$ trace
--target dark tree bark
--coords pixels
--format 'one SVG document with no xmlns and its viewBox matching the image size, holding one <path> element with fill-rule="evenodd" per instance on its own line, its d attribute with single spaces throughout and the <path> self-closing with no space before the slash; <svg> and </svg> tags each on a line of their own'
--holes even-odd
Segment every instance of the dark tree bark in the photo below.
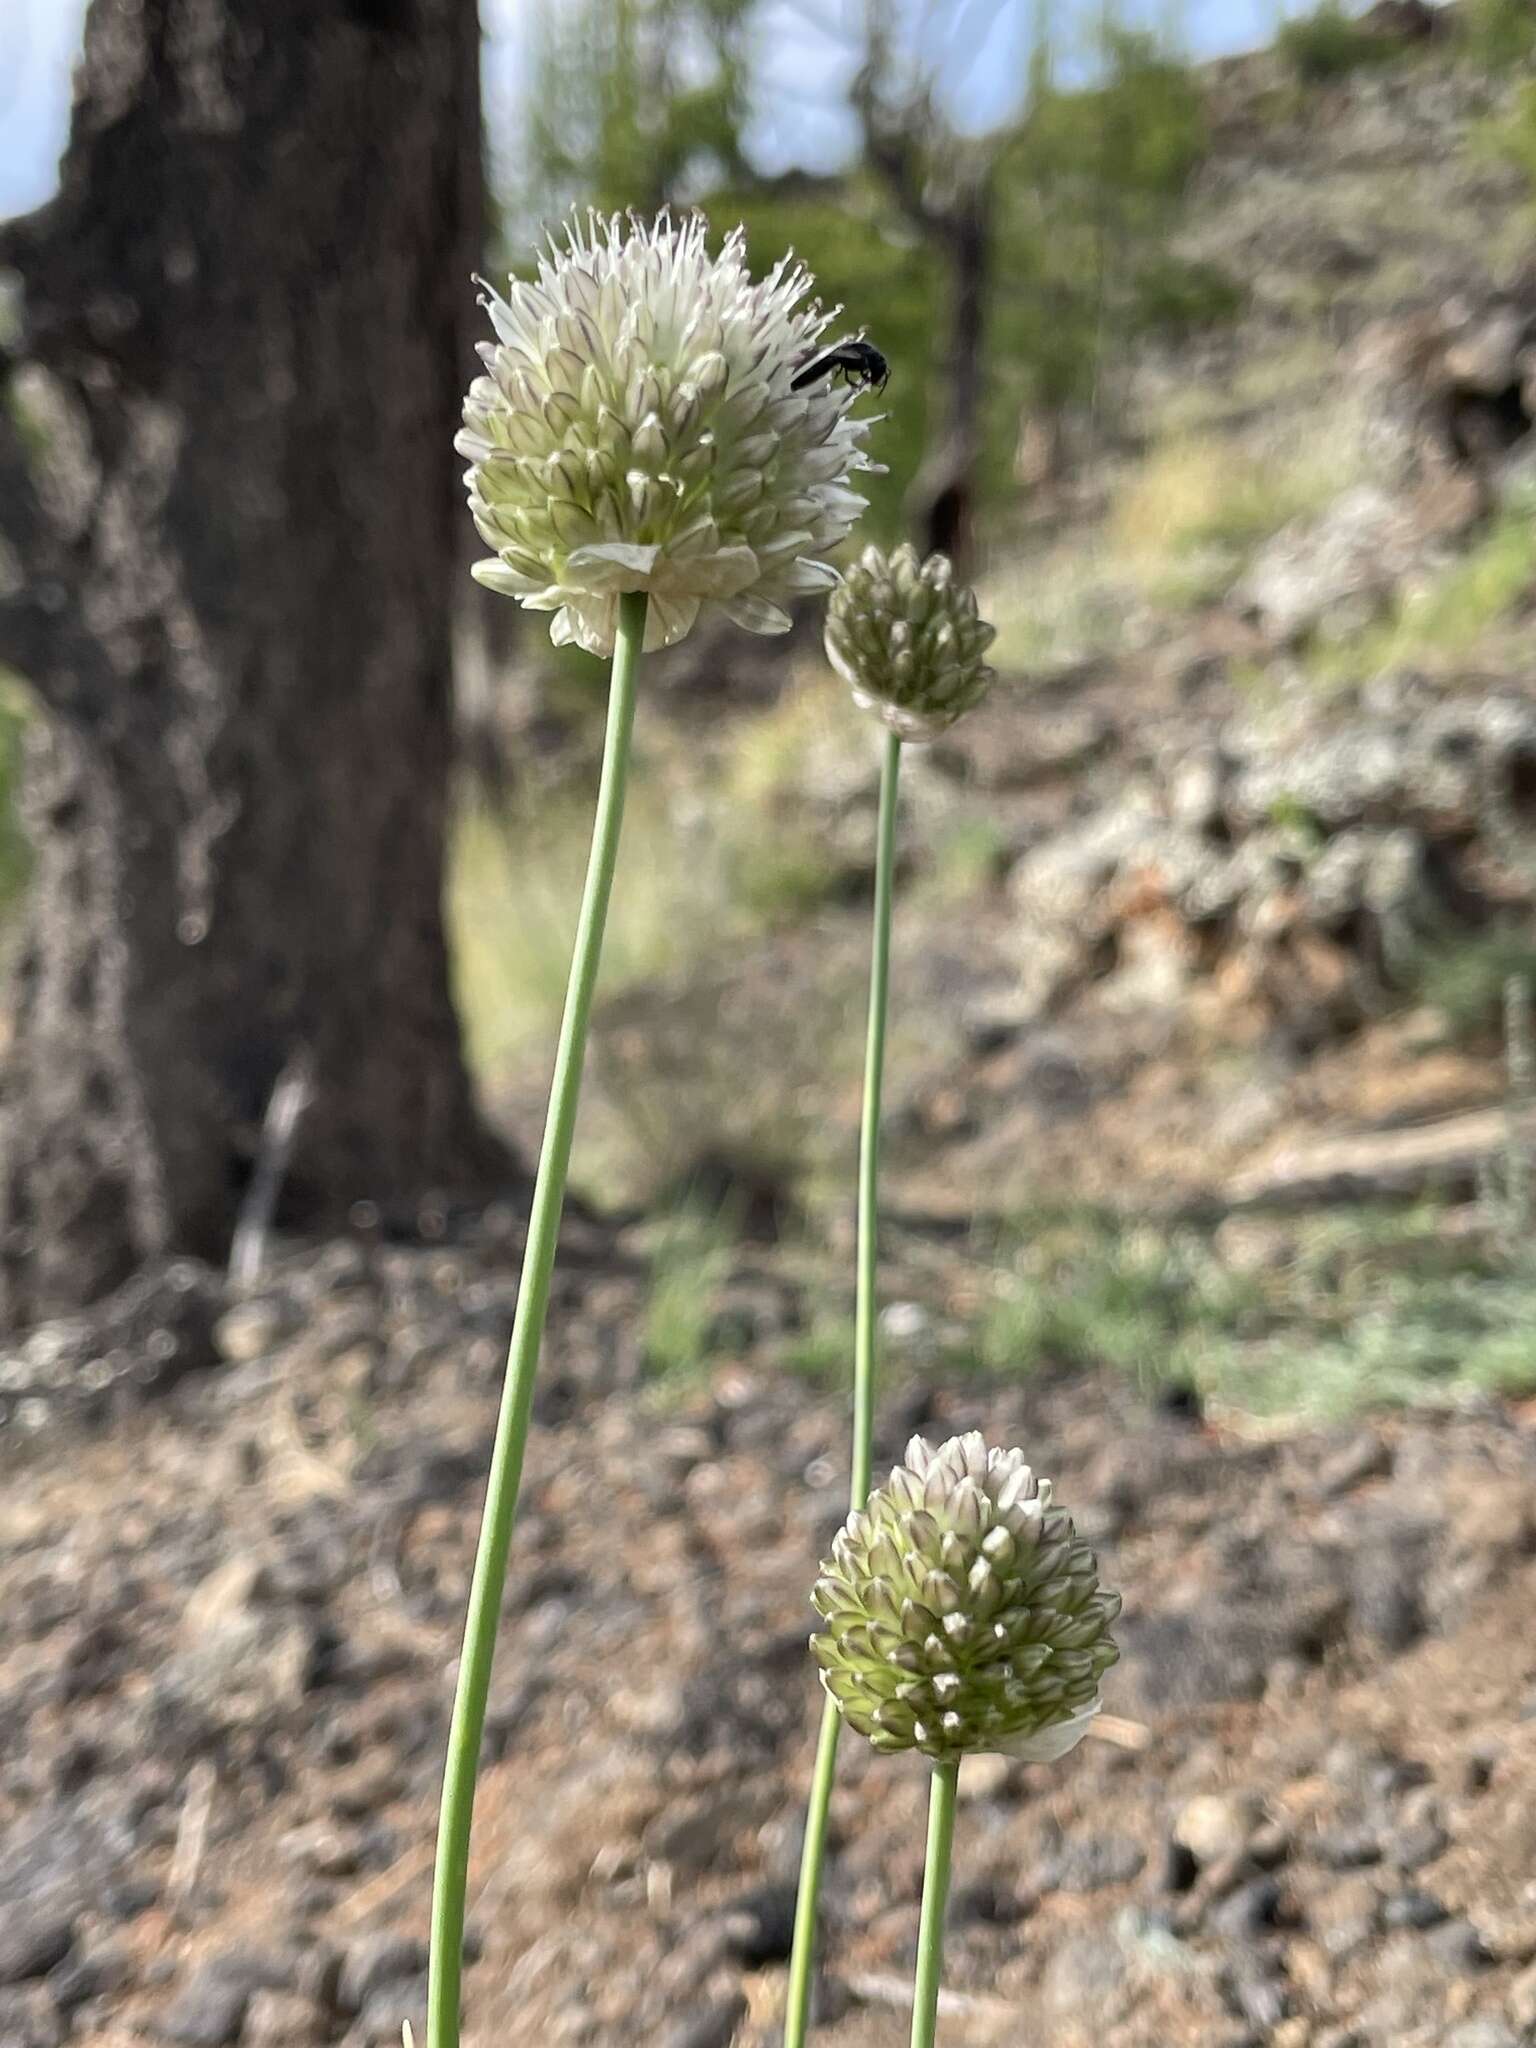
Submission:
<svg viewBox="0 0 1536 2048">
<path fill-rule="evenodd" d="M 41 705 L 26 799 L 39 849 L 0 1091 L 0 1312 L 13 1324 L 82 1304 L 166 1250 L 223 1258 L 273 1085 L 301 1057 L 315 1080 L 284 1188 L 287 1221 L 328 1223 L 361 1199 L 411 1213 L 424 1191 L 480 1193 L 515 1169 L 477 1119 L 450 997 L 440 903 L 450 744 L 450 604 L 464 549 L 452 429 L 470 358 L 466 327 L 479 224 L 478 29 L 474 0 L 93 0 L 61 195 L 40 213 L 0 229 L 0 261 L 21 275 L 22 331 L 0 425 L 0 658 L 29 680 Z"/>
<path fill-rule="evenodd" d="M 944 298 L 950 313 L 941 371 L 942 428 L 931 450 L 925 456 L 907 494 L 907 514 L 925 552 L 947 553 L 963 576 L 974 567 L 974 504 L 981 447 L 981 408 L 984 391 L 984 327 L 987 296 L 991 283 L 991 166 L 983 162 L 936 219 L 932 239 L 947 271 Z"/>
<path fill-rule="evenodd" d="M 900 89 L 895 61 L 891 12 L 884 0 L 873 0 L 866 20 L 864 61 L 852 84 L 852 102 L 860 120 L 865 158 L 881 177 L 904 220 L 930 245 L 943 280 L 941 298 L 949 313 L 939 366 L 938 425 L 905 497 L 906 518 L 922 551 L 947 553 L 963 576 L 971 571 L 976 473 L 981 450 L 981 407 L 984 390 L 984 318 L 992 268 L 993 163 L 988 143 L 961 143 L 948 132 L 928 86 Z"/>
</svg>

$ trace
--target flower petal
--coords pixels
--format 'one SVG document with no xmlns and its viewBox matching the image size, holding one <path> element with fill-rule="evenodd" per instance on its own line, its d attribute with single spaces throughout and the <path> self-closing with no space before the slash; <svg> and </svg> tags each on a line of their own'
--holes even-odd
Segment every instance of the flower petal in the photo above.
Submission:
<svg viewBox="0 0 1536 2048">
<path fill-rule="evenodd" d="M 764 634 L 780 634 L 790 630 L 793 623 L 791 616 L 781 608 L 759 595 L 749 592 L 744 592 L 721 601 L 722 608 L 733 622 L 751 631 Z"/>
<path fill-rule="evenodd" d="M 778 568 L 775 573 L 775 581 L 782 590 L 795 595 L 811 595 L 835 588 L 839 581 L 838 571 L 829 563 L 811 557 L 799 556 L 786 568 Z"/>
<path fill-rule="evenodd" d="M 1090 1724 L 1102 1709 L 1102 1699 L 1096 1699 L 1065 1720 L 1051 1724 L 1033 1733 L 997 1744 L 998 1752 L 1029 1762 L 1047 1763 L 1059 1760 L 1079 1744 L 1087 1734 Z"/>
<path fill-rule="evenodd" d="M 470 572 L 474 579 L 485 587 L 500 594 L 526 600 L 533 593 L 543 588 L 542 581 L 528 577 L 508 567 L 497 559 L 481 559 L 472 564 Z"/>
<path fill-rule="evenodd" d="M 577 548 L 566 558 L 566 573 L 574 578 L 576 585 L 593 591 L 618 592 L 641 590 L 649 587 L 662 551 L 658 545 L 612 541 L 588 544 Z"/>
<path fill-rule="evenodd" d="M 745 590 L 758 581 L 760 573 L 758 558 L 753 549 L 744 545 L 718 547 L 712 554 L 680 562 L 668 558 L 658 578 L 658 587 L 693 596 L 723 600 Z"/>
<path fill-rule="evenodd" d="M 695 598 L 662 595 L 653 597 L 648 608 L 644 647 L 648 651 L 675 644 L 685 637 L 696 621 L 700 608 L 700 602 Z"/>
</svg>

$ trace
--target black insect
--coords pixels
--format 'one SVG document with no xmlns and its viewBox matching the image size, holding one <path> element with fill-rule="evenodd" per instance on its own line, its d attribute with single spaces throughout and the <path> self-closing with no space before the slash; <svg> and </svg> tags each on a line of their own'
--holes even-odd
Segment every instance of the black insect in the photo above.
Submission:
<svg viewBox="0 0 1536 2048">
<path fill-rule="evenodd" d="M 791 390 L 800 390 L 827 377 L 841 375 L 846 384 L 857 388 L 883 391 L 889 377 L 889 367 L 883 354 L 860 335 L 842 338 L 828 348 L 814 352 L 803 363 L 791 381 Z"/>
</svg>

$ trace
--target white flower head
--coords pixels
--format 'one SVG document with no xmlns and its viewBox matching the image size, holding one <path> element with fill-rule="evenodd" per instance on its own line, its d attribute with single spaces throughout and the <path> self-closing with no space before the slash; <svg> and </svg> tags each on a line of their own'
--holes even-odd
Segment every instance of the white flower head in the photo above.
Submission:
<svg viewBox="0 0 1536 2048">
<path fill-rule="evenodd" d="M 478 349 L 486 370 L 470 386 L 455 447 L 471 462 L 466 481 L 475 524 L 495 557 L 473 565 L 476 579 L 530 608 L 554 612 L 550 638 L 602 655 L 613 651 L 620 593 L 648 593 L 647 649 L 683 639 L 707 602 L 753 632 L 784 632 L 791 598 L 832 588 L 838 579 L 825 557 L 847 534 L 866 503 L 849 485 L 853 472 L 875 468 L 861 448 L 871 422 L 851 416 L 856 393 L 832 376 L 793 391 L 791 385 L 833 316 L 808 297 L 812 279 L 788 256 L 758 283 L 748 276 L 741 228 L 711 257 L 704 218 L 640 220 L 590 214 L 550 240 L 531 284 L 511 279 L 505 299 L 487 287 L 483 300 L 498 338 Z"/>
</svg>

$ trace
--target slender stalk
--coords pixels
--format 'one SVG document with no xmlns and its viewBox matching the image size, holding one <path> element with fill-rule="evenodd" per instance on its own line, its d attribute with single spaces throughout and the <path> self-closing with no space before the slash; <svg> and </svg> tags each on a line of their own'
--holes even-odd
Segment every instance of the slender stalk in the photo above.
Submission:
<svg viewBox="0 0 1536 2048">
<path fill-rule="evenodd" d="M 879 1145 L 889 984 L 896 808 L 902 741 L 895 732 L 886 732 L 879 803 L 869 1005 L 861 1130 L 858 1208 L 858 1248 L 850 1506 L 862 1509 L 870 1492 L 876 1364 Z"/>
<path fill-rule="evenodd" d="M 806 1819 L 806 1829 L 799 1876 L 786 2001 L 784 2048 L 802 2048 L 808 2035 L 822 1877 L 841 1720 L 830 1697 L 824 1703 Z"/>
<path fill-rule="evenodd" d="M 515 1318 L 468 1606 L 446 1761 L 437 1848 L 429 1957 L 428 2048 L 458 2048 L 460 1989 L 469 1845 L 478 1763 L 500 1612 L 573 1139 L 586 1041 L 623 814 L 638 667 L 648 606 L 644 592 L 622 595 L 612 671 L 604 754 L 588 865 L 532 1202 Z"/>
<path fill-rule="evenodd" d="M 931 1781 L 927 1846 L 914 1992 L 911 2048 L 934 2048 L 938 2000 L 942 1975 L 944 1926 L 949 1889 L 959 1758 L 934 1764 Z"/>
<path fill-rule="evenodd" d="M 859 1168 L 857 1277 L 850 1508 L 862 1508 L 870 1491 L 876 1368 L 879 1143 L 888 1003 L 897 789 L 902 741 L 889 731 L 884 746 L 878 820 L 871 970 Z M 786 2000 L 784 2048 L 803 2048 L 808 2032 L 815 1949 L 830 1807 L 842 1721 L 830 1697 L 824 1705 L 808 1806 Z"/>
</svg>

